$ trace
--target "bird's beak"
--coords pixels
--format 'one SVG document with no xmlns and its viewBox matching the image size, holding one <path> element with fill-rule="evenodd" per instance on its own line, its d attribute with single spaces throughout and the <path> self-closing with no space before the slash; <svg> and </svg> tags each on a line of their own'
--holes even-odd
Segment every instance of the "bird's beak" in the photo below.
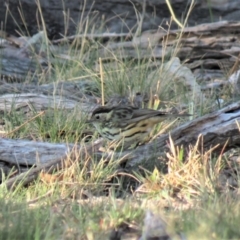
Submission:
<svg viewBox="0 0 240 240">
<path fill-rule="evenodd" d="M 87 119 L 85 123 L 90 123 L 94 122 L 90 119 L 88 119 L 88 121 Z"/>
<path fill-rule="evenodd" d="M 91 123 L 96 122 L 92 119 L 88 119 L 87 121 L 86 119 L 86 123 Z"/>
</svg>

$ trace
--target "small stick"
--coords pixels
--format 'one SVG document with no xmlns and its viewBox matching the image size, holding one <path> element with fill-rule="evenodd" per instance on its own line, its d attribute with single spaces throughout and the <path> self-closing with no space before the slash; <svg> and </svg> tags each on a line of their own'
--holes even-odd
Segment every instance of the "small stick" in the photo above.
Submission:
<svg viewBox="0 0 240 240">
<path fill-rule="evenodd" d="M 11 131 L 5 134 L 3 137 L 5 137 L 17 131 L 21 128 L 28 123 L 32 121 L 38 117 L 44 114 L 46 112 L 44 111 L 41 112 L 35 116 L 30 119 L 26 121 L 22 124 Z"/>
<path fill-rule="evenodd" d="M 102 96 L 101 100 L 102 98 L 102 106 L 104 106 L 104 86 L 103 75 L 102 60 L 103 59 L 99 58 L 100 70 L 101 85 L 101 90 Z"/>
</svg>

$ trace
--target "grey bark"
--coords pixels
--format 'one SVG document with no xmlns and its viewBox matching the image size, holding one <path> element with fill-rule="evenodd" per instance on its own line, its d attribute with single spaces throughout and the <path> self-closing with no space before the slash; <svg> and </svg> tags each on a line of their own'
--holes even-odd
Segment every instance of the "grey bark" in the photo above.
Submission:
<svg viewBox="0 0 240 240">
<path fill-rule="evenodd" d="M 142 26 L 142 30 L 156 29 L 160 26 L 168 28 L 167 21 L 169 24 L 171 15 L 167 6 L 165 0 L 148 0 L 144 1 L 134 0 L 111 0 L 107 1 L 97 0 L 74 0 L 70 1 L 48 0 L 39 0 L 41 9 L 50 38 L 58 38 L 62 34 L 71 35 L 76 33 L 76 23 L 82 23 L 79 30 L 83 33 L 87 18 L 90 25 L 95 27 L 98 31 L 123 32 L 129 32 L 129 29 L 136 29 L 139 24 L 138 18 L 144 17 Z M 0 21 L 4 27 L 8 32 L 16 34 L 16 30 L 28 35 L 27 33 L 34 34 L 41 29 L 43 25 L 40 18 L 39 9 L 35 1 L 29 0 L 0 0 Z M 240 20 L 240 8 L 238 0 L 218 1 L 220 0 L 195 0 L 195 5 L 187 24 L 191 26 L 202 23 L 219 21 L 220 19 L 231 20 Z M 186 18 L 187 10 L 191 1 L 181 0 L 171 0 L 172 7 L 177 18 L 181 20 Z M 20 15 L 19 8 L 24 17 L 24 21 Z M 174 22 L 171 27 L 176 28 L 176 24 Z M 90 26 L 89 31 L 93 28 Z M 70 15 L 68 18 L 68 10 Z M 39 21 L 40 26 L 37 25 Z M 143 8 L 145 4 L 145 10 Z"/>
<path fill-rule="evenodd" d="M 194 73 L 197 79 L 201 83 L 205 83 L 210 80 L 225 80 L 221 83 L 226 84 L 226 73 L 223 69 L 230 69 L 229 76 L 239 68 L 239 53 L 240 49 L 239 44 L 240 22 L 235 22 L 221 21 L 221 22 L 199 25 L 185 28 L 181 33 L 181 30 L 172 30 L 168 32 L 161 30 L 153 30 L 145 32 L 140 36 L 134 37 L 130 34 L 126 36 L 126 40 L 119 42 L 113 42 L 112 39 L 120 35 L 94 35 L 90 34 L 86 36 L 82 35 L 73 36 L 69 39 L 86 37 L 93 40 L 97 43 L 98 39 L 110 40 L 104 44 L 103 48 L 101 44 L 98 49 L 99 56 L 106 60 L 112 57 L 112 51 L 116 55 L 122 56 L 124 58 L 152 58 L 161 59 L 166 55 L 171 55 L 175 50 L 177 56 L 184 61 L 188 59 L 186 64 Z M 54 58 L 47 59 L 39 54 L 33 57 L 29 58 L 29 52 L 31 48 L 15 49 L 7 44 L 5 44 L 0 58 L 1 72 L 1 76 L 9 78 L 13 81 L 24 82 L 27 75 L 32 74 L 28 79 L 36 84 L 39 81 L 38 76 L 42 76 L 45 80 L 51 77 L 51 71 L 46 71 L 51 64 L 54 66 Z M 50 48 L 53 54 L 59 51 L 57 46 Z M 136 48 L 141 49 L 141 56 L 137 53 Z M 93 87 L 90 91 L 85 91 L 84 94 L 89 93 L 94 91 Z M 180 41 L 175 37 L 181 34 L 182 34 Z M 163 39 L 168 39 L 168 41 L 163 45 Z M 62 54 L 67 56 L 68 53 L 63 50 Z M 64 40 L 60 39 L 54 43 Z M 149 49 L 149 43 L 152 43 Z"/>
<path fill-rule="evenodd" d="M 53 144 L 49 143 L 20 140 L 6 139 L 0 139 L 0 162 L 3 170 L 9 173 L 12 168 L 17 169 L 17 173 L 21 174 L 9 179 L 6 183 L 9 189 L 13 186 L 16 180 L 18 184 L 21 180 L 25 184 L 37 178 L 40 171 L 44 170 L 50 172 L 59 168 L 66 166 L 67 154 L 72 154 L 71 160 L 84 161 L 85 156 L 90 156 L 97 155 L 111 158 L 113 154 L 115 158 L 122 158 L 126 163 L 126 168 L 130 170 L 134 169 L 134 172 L 141 165 L 145 164 L 149 161 L 153 161 L 160 158 L 166 158 L 166 154 L 169 150 L 168 144 L 169 138 L 169 134 L 164 134 L 152 143 L 141 146 L 134 150 L 121 152 L 122 153 L 100 153 L 98 149 L 102 142 L 99 142 L 94 145 L 81 146 L 62 144 Z M 174 142 L 175 146 L 182 146 L 187 150 L 189 144 L 195 145 L 200 135 L 202 136 L 203 140 L 199 146 L 199 150 L 207 150 L 214 147 L 213 153 L 219 154 L 236 147 L 240 147 L 239 121 L 240 123 L 240 101 L 215 112 L 196 119 L 185 124 L 173 130 L 170 134 Z M 33 166 L 38 166 L 29 171 L 28 174 L 22 172 Z"/>
</svg>

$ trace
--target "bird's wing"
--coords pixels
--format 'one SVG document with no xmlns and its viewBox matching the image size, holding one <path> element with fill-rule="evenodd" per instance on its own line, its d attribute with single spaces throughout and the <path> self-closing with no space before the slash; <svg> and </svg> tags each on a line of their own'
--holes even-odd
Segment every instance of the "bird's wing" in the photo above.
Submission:
<svg viewBox="0 0 240 240">
<path fill-rule="evenodd" d="M 113 114 L 110 116 L 112 117 L 112 121 L 117 121 L 117 122 L 125 120 L 128 120 L 132 118 L 134 113 L 135 108 L 131 107 L 120 107 L 122 108 L 115 107 L 113 110 Z"/>
<path fill-rule="evenodd" d="M 139 109 L 136 111 L 134 111 L 131 119 L 124 119 L 120 122 L 118 122 L 118 124 L 119 126 L 124 127 L 130 124 L 135 123 L 149 119 L 150 120 L 151 118 L 152 123 L 157 122 L 155 123 L 163 121 L 167 116 L 172 115 L 170 114 L 165 112 L 161 112 L 149 109 Z M 157 118 L 154 118 L 155 117 Z"/>
<path fill-rule="evenodd" d="M 132 118 L 137 118 L 143 116 L 153 117 L 154 116 L 160 116 L 171 115 L 171 114 L 167 112 L 163 112 L 151 109 L 138 109 L 134 111 L 133 110 L 133 114 Z"/>
</svg>

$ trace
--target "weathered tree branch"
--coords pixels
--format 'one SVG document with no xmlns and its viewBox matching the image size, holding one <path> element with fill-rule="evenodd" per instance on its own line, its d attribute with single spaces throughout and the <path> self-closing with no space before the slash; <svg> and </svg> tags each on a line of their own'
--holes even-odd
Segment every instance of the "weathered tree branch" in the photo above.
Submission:
<svg viewBox="0 0 240 240">
<path fill-rule="evenodd" d="M 215 153 L 224 152 L 232 148 L 239 147 L 240 145 L 240 136 L 238 122 L 240 122 L 240 102 L 236 102 L 220 110 L 195 119 L 173 130 L 170 134 L 176 146 L 181 146 L 186 147 L 190 144 L 195 145 L 201 133 L 203 140 L 203 146 L 201 146 L 203 150 L 207 150 L 217 145 L 219 146 L 214 150 Z M 169 134 L 165 134 L 160 137 L 154 142 L 138 148 L 131 152 L 131 160 L 128 161 L 127 167 L 133 168 L 141 164 L 144 160 L 152 158 L 156 158 L 160 156 L 165 155 L 164 153 L 168 151 L 167 143 L 169 138 Z"/>
<path fill-rule="evenodd" d="M 75 161 L 81 161 L 85 159 L 90 155 L 97 151 L 99 147 L 102 143 L 99 141 L 92 145 L 84 146 L 69 144 L 71 145 L 63 144 L 53 144 L 45 142 L 35 142 L 20 140 L 0 139 L 0 162 L 7 163 L 9 167 L 15 166 L 15 169 L 18 169 L 19 174 L 7 180 L 3 184 L 9 189 L 11 189 L 19 184 L 25 185 L 32 181 L 36 179 L 41 171 L 51 173 L 57 170 L 67 167 Z M 22 172 L 21 167 L 27 168 L 28 166 L 29 170 Z"/>
<path fill-rule="evenodd" d="M 192 27 L 187 27 L 183 30 L 171 30 L 167 31 L 159 29 L 157 30 L 151 30 L 144 32 L 139 37 L 129 37 L 124 40 L 120 40 L 112 41 L 111 34 L 107 35 L 103 33 L 102 35 L 76 35 L 76 38 L 89 38 L 99 47 L 98 52 L 99 56 L 106 60 L 112 59 L 113 54 L 118 55 L 125 59 L 130 58 L 149 58 L 162 59 L 166 55 L 174 53 L 182 60 L 188 60 L 186 64 L 189 68 L 195 72 L 195 75 L 200 82 L 203 79 L 226 79 L 226 74 L 222 69 L 231 69 L 230 73 L 233 73 L 238 68 L 239 54 L 240 49 L 239 44 L 240 22 L 221 21 L 212 23 L 199 25 Z M 10 44 L 4 43 L 0 63 L 2 67 L 1 75 L 6 78 L 11 78 L 15 81 L 23 81 L 30 73 L 32 74 L 31 81 L 38 82 L 38 76 L 35 72 L 44 73 L 44 78 L 48 78 L 48 74 L 46 70 L 50 65 L 54 66 L 54 58 L 46 58 L 44 50 L 31 52 L 31 45 L 22 49 L 15 48 Z M 69 60 L 68 52 L 60 49 L 56 46 L 48 45 L 53 55 L 57 52 L 61 52 L 61 57 L 58 61 L 64 61 L 64 54 Z M 141 54 L 139 55 L 135 48 L 141 49 Z M 104 39 L 104 44 L 98 45 L 98 38 L 101 43 Z M 91 53 L 86 50 L 86 57 Z M 182 36 L 177 39 L 176 36 Z M 31 39 L 27 41 L 33 42 Z"/>
<path fill-rule="evenodd" d="M 33 169 L 26 175 L 26 173 L 8 180 L 7 185 L 9 188 L 13 186 L 14 181 L 25 181 L 24 184 L 36 178 L 38 174 L 41 170 L 50 171 L 55 170 L 62 167 L 61 162 L 73 150 L 82 154 L 80 159 L 87 155 L 100 154 L 98 149 L 99 145 L 91 146 L 84 148 L 80 146 L 34 142 L 21 140 L 0 139 L 0 162 L 5 162 L 12 166 L 13 165 L 29 167 L 37 165 L 37 169 Z M 216 153 L 223 152 L 235 147 L 240 147 L 240 137 L 238 123 L 240 120 L 240 101 L 228 106 L 220 110 L 196 119 L 185 124 L 177 128 L 171 132 L 171 136 L 176 146 L 180 146 L 187 147 L 191 144 L 195 144 L 200 134 L 203 136 L 203 150 L 206 150 L 217 145 L 219 146 L 213 151 Z M 102 153 L 102 156 L 111 158 L 110 157 L 114 154 L 115 158 L 124 158 L 127 163 L 126 167 L 130 169 L 136 169 L 139 165 L 143 165 L 144 161 L 164 157 L 168 149 L 167 143 L 169 138 L 169 134 L 164 134 L 152 143 L 141 146 L 134 150 L 130 151 L 125 151 L 120 153 Z"/>
</svg>

